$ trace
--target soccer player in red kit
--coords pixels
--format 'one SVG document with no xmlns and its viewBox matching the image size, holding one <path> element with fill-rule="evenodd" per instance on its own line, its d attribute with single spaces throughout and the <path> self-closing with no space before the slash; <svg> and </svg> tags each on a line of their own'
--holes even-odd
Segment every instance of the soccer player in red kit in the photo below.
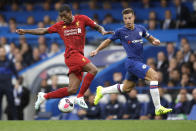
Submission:
<svg viewBox="0 0 196 131">
<path fill-rule="evenodd" d="M 58 33 L 63 40 L 66 48 L 64 56 L 65 58 L 65 64 L 68 66 L 69 70 L 69 87 L 67 87 L 61 88 L 55 91 L 47 93 L 39 92 L 38 94 L 38 98 L 35 104 L 35 109 L 38 109 L 40 105 L 44 101 L 48 99 L 56 98 L 60 98 L 74 94 L 76 94 L 82 80 L 83 74 L 83 72 L 88 72 L 86 76 L 84 78 L 81 88 L 78 95 L 77 96 L 74 100 L 74 103 L 78 104 L 80 107 L 84 108 L 88 108 L 88 107 L 84 100 L 83 95 L 90 85 L 93 79 L 97 72 L 97 68 L 92 64 L 88 58 L 84 57 L 84 51 L 85 39 L 86 31 L 84 27 L 89 26 L 104 35 L 114 33 L 110 31 L 105 31 L 105 29 L 101 26 L 97 24 L 92 20 L 88 17 L 84 15 L 77 15 L 73 16 L 70 7 L 67 5 L 62 5 L 59 10 L 59 15 L 62 21 L 58 22 L 50 27 L 48 28 L 40 28 L 28 30 L 20 29 L 16 30 L 17 33 L 21 35 L 28 33 L 28 34 L 41 35 L 49 33 Z"/>
</svg>

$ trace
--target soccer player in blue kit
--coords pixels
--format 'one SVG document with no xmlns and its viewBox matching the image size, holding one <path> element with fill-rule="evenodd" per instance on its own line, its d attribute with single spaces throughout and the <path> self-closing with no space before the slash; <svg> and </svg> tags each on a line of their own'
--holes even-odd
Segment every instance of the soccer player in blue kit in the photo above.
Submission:
<svg viewBox="0 0 196 131">
<path fill-rule="evenodd" d="M 134 24 L 135 16 L 134 17 L 134 12 L 131 8 L 127 8 L 122 11 L 123 19 L 125 26 L 116 30 L 114 34 L 109 38 L 104 41 L 98 46 L 96 50 L 92 51 L 90 55 L 93 57 L 94 56 L 100 51 L 106 47 L 113 41 L 119 38 L 127 54 L 128 58 L 126 59 L 125 66 L 126 70 L 127 70 L 126 74 L 125 79 L 122 84 L 115 84 L 115 85 L 103 88 L 102 86 L 97 86 L 96 96 L 94 100 L 94 104 L 97 105 L 102 97 L 106 94 L 115 93 L 123 93 L 130 92 L 132 88 L 134 88 L 138 78 L 141 78 L 146 80 L 150 82 L 150 92 L 155 108 L 155 115 L 159 115 L 166 114 L 172 111 L 172 109 L 161 106 L 160 101 L 160 97 L 158 87 L 158 76 L 156 71 L 147 65 L 142 62 L 143 60 L 143 55 L 142 57 L 143 49 L 143 41 L 142 37 L 146 38 L 151 44 L 156 46 L 160 45 L 160 41 L 148 33 L 144 26 Z"/>
</svg>

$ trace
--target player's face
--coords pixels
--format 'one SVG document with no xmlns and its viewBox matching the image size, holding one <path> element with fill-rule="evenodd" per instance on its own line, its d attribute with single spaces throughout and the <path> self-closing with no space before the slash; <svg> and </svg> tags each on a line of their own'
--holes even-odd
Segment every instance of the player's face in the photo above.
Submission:
<svg viewBox="0 0 196 131">
<path fill-rule="evenodd" d="M 131 13 L 127 14 L 124 14 L 123 16 L 123 20 L 126 27 L 129 28 L 133 27 L 135 18 L 135 16 Z"/>
<path fill-rule="evenodd" d="M 62 12 L 60 12 L 59 15 L 61 20 L 64 21 L 65 24 L 70 24 L 72 21 L 72 12 L 70 11 L 71 12 L 64 11 Z"/>
</svg>

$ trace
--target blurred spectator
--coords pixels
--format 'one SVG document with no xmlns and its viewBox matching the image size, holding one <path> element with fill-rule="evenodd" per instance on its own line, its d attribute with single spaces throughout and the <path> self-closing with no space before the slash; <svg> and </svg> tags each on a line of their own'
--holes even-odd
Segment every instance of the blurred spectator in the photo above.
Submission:
<svg viewBox="0 0 196 131">
<path fill-rule="evenodd" d="M 48 90 L 49 88 L 49 92 L 57 90 L 59 88 L 58 83 L 58 76 L 54 75 L 52 76 L 51 77 L 51 86 L 49 86 Z"/>
<path fill-rule="evenodd" d="M 179 71 L 176 69 L 175 69 L 170 72 L 169 73 L 169 80 L 171 80 L 173 82 L 174 86 L 180 86 L 180 81 L 181 79 Z"/>
<path fill-rule="evenodd" d="M 123 9 L 128 8 L 129 8 L 129 2 L 126 0 L 122 0 L 121 3 L 121 5 Z"/>
<path fill-rule="evenodd" d="M 183 75 L 182 73 L 182 78 L 180 83 L 181 85 L 181 87 L 188 87 L 189 85 L 190 80 L 190 76 L 186 73 L 184 73 Z"/>
<path fill-rule="evenodd" d="M 38 27 L 39 28 L 44 28 L 45 27 L 44 22 L 40 21 L 40 23 L 39 21 L 37 25 Z"/>
<path fill-rule="evenodd" d="M 188 114 L 190 110 L 190 102 L 188 101 L 186 93 L 180 93 L 180 95 L 179 102 L 175 105 L 174 112 L 174 113 L 179 114 Z"/>
<path fill-rule="evenodd" d="M 26 7 L 25 5 L 27 11 L 33 11 L 34 7 L 33 3 L 26 3 Z"/>
<path fill-rule="evenodd" d="M 47 54 L 47 48 L 45 44 L 39 44 L 39 45 L 38 49 L 39 47 L 40 58 L 43 59 L 47 57 L 48 57 Z"/>
<path fill-rule="evenodd" d="M 5 1 L 1 1 L 0 4 L 0 11 L 4 11 L 5 9 Z"/>
<path fill-rule="evenodd" d="M 149 8 L 153 6 L 150 4 L 150 0 L 142 0 L 142 8 Z"/>
<path fill-rule="evenodd" d="M 178 51 L 177 51 L 176 55 L 176 59 L 178 66 L 178 67 L 182 67 L 181 66 L 184 61 L 184 56 L 182 51 L 180 50 Z"/>
<path fill-rule="evenodd" d="M 77 11 L 78 10 L 80 9 L 80 3 L 75 1 L 75 2 L 72 3 L 72 6 L 73 10 Z"/>
<path fill-rule="evenodd" d="M 42 79 L 40 87 L 40 92 L 42 92 L 47 93 L 51 91 L 49 86 L 47 82 L 47 79 Z"/>
<path fill-rule="evenodd" d="M 44 36 L 40 36 L 38 39 L 38 45 L 45 44 L 46 44 L 46 38 Z"/>
<path fill-rule="evenodd" d="M 116 21 L 111 14 L 106 14 L 102 23 L 105 24 L 111 24 L 116 22 Z"/>
<path fill-rule="evenodd" d="M 33 16 L 29 16 L 27 19 L 27 24 L 30 25 L 34 25 L 35 24 L 35 20 Z"/>
<path fill-rule="evenodd" d="M 168 5 L 167 0 L 161 0 L 160 3 L 160 4 L 162 8 L 166 8 Z"/>
<path fill-rule="evenodd" d="M 187 38 L 181 38 L 180 44 L 181 48 L 182 52 L 183 51 L 184 45 L 189 44 L 189 42 Z"/>
<path fill-rule="evenodd" d="M 16 19 L 14 18 L 10 18 L 8 23 L 10 24 L 8 25 L 15 24 L 16 24 Z"/>
<path fill-rule="evenodd" d="M 15 25 L 17 24 L 10 24 L 9 26 L 10 30 L 10 33 L 16 33 L 17 26 Z"/>
<path fill-rule="evenodd" d="M 15 53 L 15 57 L 14 62 L 20 62 L 22 65 L 22 67 L 27 67 L 26 63 L 24 61 L 21 53 L 17 53 L 16 55 Z"/>
<path fill-rule="evenodd" d="M 3 46 L 5 49 L 7 54 L 8 52 L 9 54 L 10 48 L 10 47 L 7 41 L 7 38 L 5 37 L 1 37 L 0 40 L 0 46 Z"/>
<path fill-rule="evenodd" d="M 154 20 L 149 20 L 148 23 L 148 29 L 151 30 L 155 30 L 157 28 L 156 21 Z"/>
<path fill-rule="evenodd" d="M 6 52 L 4 47 L 0 46 L 0 69 L 1 67 L 0 74 L 0 118 L 1 120 L 2 106 L 2 99 L 4 94 L 6 95 L 8 104 L 8 108 L 12 119 L 16 119 L 16 112 L 14 104 L 13 90 L 12 83 L 12 76 L 15 75 L 17 79 L 18 77 L 18 75 L 13 62 L 6 57 Z"/>
<path fill-rule="evenodd" d="M 123 76 L 121 72 L 115 72 L 113 75 L 113 81 L 116 83 L 122 83 L 123 79 Z"/>
<path fill-rule="evenodd" d="M 191 110 L 194 105 L 196 105 L 196 88 L 194 88 L 192 92 L 193 99 L 190 101 L 190 107 L 189 110 L 190 108 L 189 114 Z"/>
<path fill-rule="evenodd" d="M 156 65 L 157 70 L 162 71 L 160 72 L 166 73 L 166 71 L 168 67 L 168 61 L 165 56 L 164 52 L 159 52 L 157 55 L 157 67 Z"/>
<path fill-rule="evenodd" d="M 176 27 L 175 23 L 176 22 L 172 20 L 172 15 L 170 10 L 166 10 L 165 13 L 165 18 L 161 23 L 161 28 L 164 29 L 172 29 Z"/>
<path fill-rule="evenodd" d="M 110 10 L 112 8 L 111 5 L 109 1 L 105 1 L 104 3 L 103 1 L 103 9 L 106 10 Z"/>
<path fill-rule="evenodd" d="M 195 82 L 196 80 L 196 60 L 193 64 L 193 76 Z"/>
<path fill-rule="evenodd" d="M 171 58 L 174 58 L 176 54 L 176 52 L 175 48 L 174 43 L 170 42 L 168 42 L 166 47 L 167 53 L 167 58 L 170 62 Z"/>
<path fill-rule="evenodd" d="M 57 43 L 53 43 L 52 42 L 50 51 L 48 55 L 49 56 L 51 56 L 57 53 L 58 51 L 59 53 L 59 47 Z"/>
<path fill-rule="evenodd" d="M 63 3 L 60 1 L 59 1 L 55 3 L 54 7 L 57 12 Z"/>
<path fill-rule="evenodd" d="M 19 81 L 15 83 L 17 84 L 14 85 L 13 95 L 14 93 L 14 100 L 16 108 L 17 119 L 20 120 L 24 120 L 24 115 L 23 111 L 25 108 L 29 103 L 30 96 L 30 92 L 27 88 L 22 85 L 23 81 L 23 77 L 19 77 Z"/>
<path fill-rule="evenodd" d="M 190 75 L 191 73 L 191 65 L 188 63 L 183 63 L 181 67 L 181 72 L 182 74 L 186 73 Z"/>
<path fill-rule="evenodd" d="M 174 0 L 174 4 L 176 8 L 176 12 L 177 18 L 176 27 L 179 28 L 184 28 L 188 26 L 188 24 L 190 17 L 190 13 L 187 7 L 182 4 L 181 1 L 182 0 Z"/>
<path fill-rule="evenodd" d="M 155 20 L 156 21 L 157 20 L 156 13 L 155 11 L 150 11 L 148 16 L 148 20 L 144 20 L 144 24 L 148 24 L 149 20 Z"/>
<path fill-rule="evenodd" d="M 18 73 L 19 72 L 23 69 L 23 68 L 22 64 L 20 63 L 22 62 L 15 62 L 15 67 Z"/>
<path fill-rule="evenodd" d="M 51 5 L 49 1 L 45 1 L 43 4 L 43 7 L 44 11 L 50 11 L 51 10 L 51 6 L 49 5 Z"/>
<path fill-rule="evenodd" d="M 80 118 L 81 119 L 89 119 L 87 120 L 100 119 L 101 117 L 101 108 L 99 104 L 95 106 L 93 102 L 94 102 L 94 98 L 95 96 L 91 94 L 89 97 L 87 104 L 88 105 L 88 109 L 86 110 L 83 109 L 78 111 L 78 115 Z"/>
<path fill-rule="evenodd" d="M 151 98 L 149 104 L 148 102 L 147 111 L 147 115 L 149 119 L 166 119 L 167 117 L 167 115 L 163 115 L 160 117 L 156 117 L 155 114 L 155 110 L 154 105 L 152 100 Z M 169 102 L 162 96 L 164 96 L 164 92 L 163 88 L 159 88 L 160 99 L 161 105 L 167 108 L 168 106 L 169 108 Z"/>
<path fill-rule="evenodd" d="M 19 47 L 24 61 L 25 65 L 29 66 L 31 64 L 32 56 L 32 48 L 25 42 L 20 42 L 20 43 Z"/>
<path fill-rule="evenodd" d="M 1 13 L 0 15 L 0 27 L 3 27 L 8 26 L 7 21 L 6 23 L 5 18 Z"/>
<path fill-rule="evenodd" d="M 19 4 L 17 2 L 13 2 L 11 5 L 11 10 L 15 12 L 15 11 L 19 11 L 20 9 Z"/>
<path fill-rule="evenodd" d="M 93 10 L 98 9 L 98 5 L 96 0 L 90 0 L 88 3 L 90 9 Z"/>
<path fill-rule="evenodd" d="M 192 51 L 189 44 L 185 44 L 183 47 L 183 52 L 184 58 L 184 62 L 188 62 L 191 54 L 192 52 Z"/>
<path fill-rule="evenodd" d="M 168 73 L 172 71 L 173 71 L 173 70 L 178 68 L 178 64 L 176 59 L 174 58 L 172 58 L 169 62 L 169 66 L 167 70 Z"/>
<path fill-rule="evenodd" d="M 15 43 L 11 42 L 10 45 L 10 50 L 8 54 L 7 53 L 7 57 L 11 60 L 13 60 L 14 56 L 14 51 L 16 47 Z"/>
<path fill-rule="evenodd" d="M 117 97 L 118 99 L 118 95 L 116 94 L 110 94 L 110 99 L 109 103 L 104 106 L 105 107 L 104 110 L 105 115 L 104 113 L 104 115 L 106 120 L 120 119 L 122 118 L 123 108 L 122 104 L 118 102 Z"/>
<path fill-rule="evenodd" d="M 137 98 L 137 91 L 134 89 L 132 89 L 130 93 L 127 95 L 126 96 L 127 101 L 125 105 L 125 110 L 124 114 L 122 118 L 125 119 L 139 119 L 140 116 L 141 106 Z"/>
<path fill-rule="evenodd" d="M 148 58 L 147 61 L 147 65 L 151 67 L 152 69 L 156 70 L 156 63 L 154 58 Z"/>
<path fill-rule="evenodd" d="M 34 48 L 33 51 L 33 58 L 31 62 L 31 64 L 33 64 L 41 60 L 40 53 L 39 54 L 39 49 L 38 48 Z"/>
<path fill-rule="evenodd" d="M 45 15 L 43 19 L 44 26 L 45 25 L 51 25 L 52 23 L 49 15 Z"/>
<path fill-rule="evenodd" d="M 196 60 L 196 53 L 192 53 L 189 58 L 189 61 L 192 65 Z"/>
</svg>

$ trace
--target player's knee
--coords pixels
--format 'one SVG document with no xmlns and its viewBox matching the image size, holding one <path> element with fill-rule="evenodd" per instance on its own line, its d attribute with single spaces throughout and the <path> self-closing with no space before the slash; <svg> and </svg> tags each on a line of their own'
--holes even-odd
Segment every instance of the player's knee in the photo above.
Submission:
<svg viewBox="0 0 196 131">
<path fill-rule="evenodd" d="M 69 94 L 72 95 L 76 94 L 78 89 L 77 88 L 69 87 L 68 90 Z"/>
<path fill-rule="evenodd" d="M 151 81 L 158 81 L 158 75 L 159 74 L 155 73 L 151 76 Z"/>
<path fill-rule="evenodd" d="M 94 75 L 96 75 L 98 71 L 98 69 L 96 68 L 94 68 L 90 70 L 90 73 Z"/>
</svg>

